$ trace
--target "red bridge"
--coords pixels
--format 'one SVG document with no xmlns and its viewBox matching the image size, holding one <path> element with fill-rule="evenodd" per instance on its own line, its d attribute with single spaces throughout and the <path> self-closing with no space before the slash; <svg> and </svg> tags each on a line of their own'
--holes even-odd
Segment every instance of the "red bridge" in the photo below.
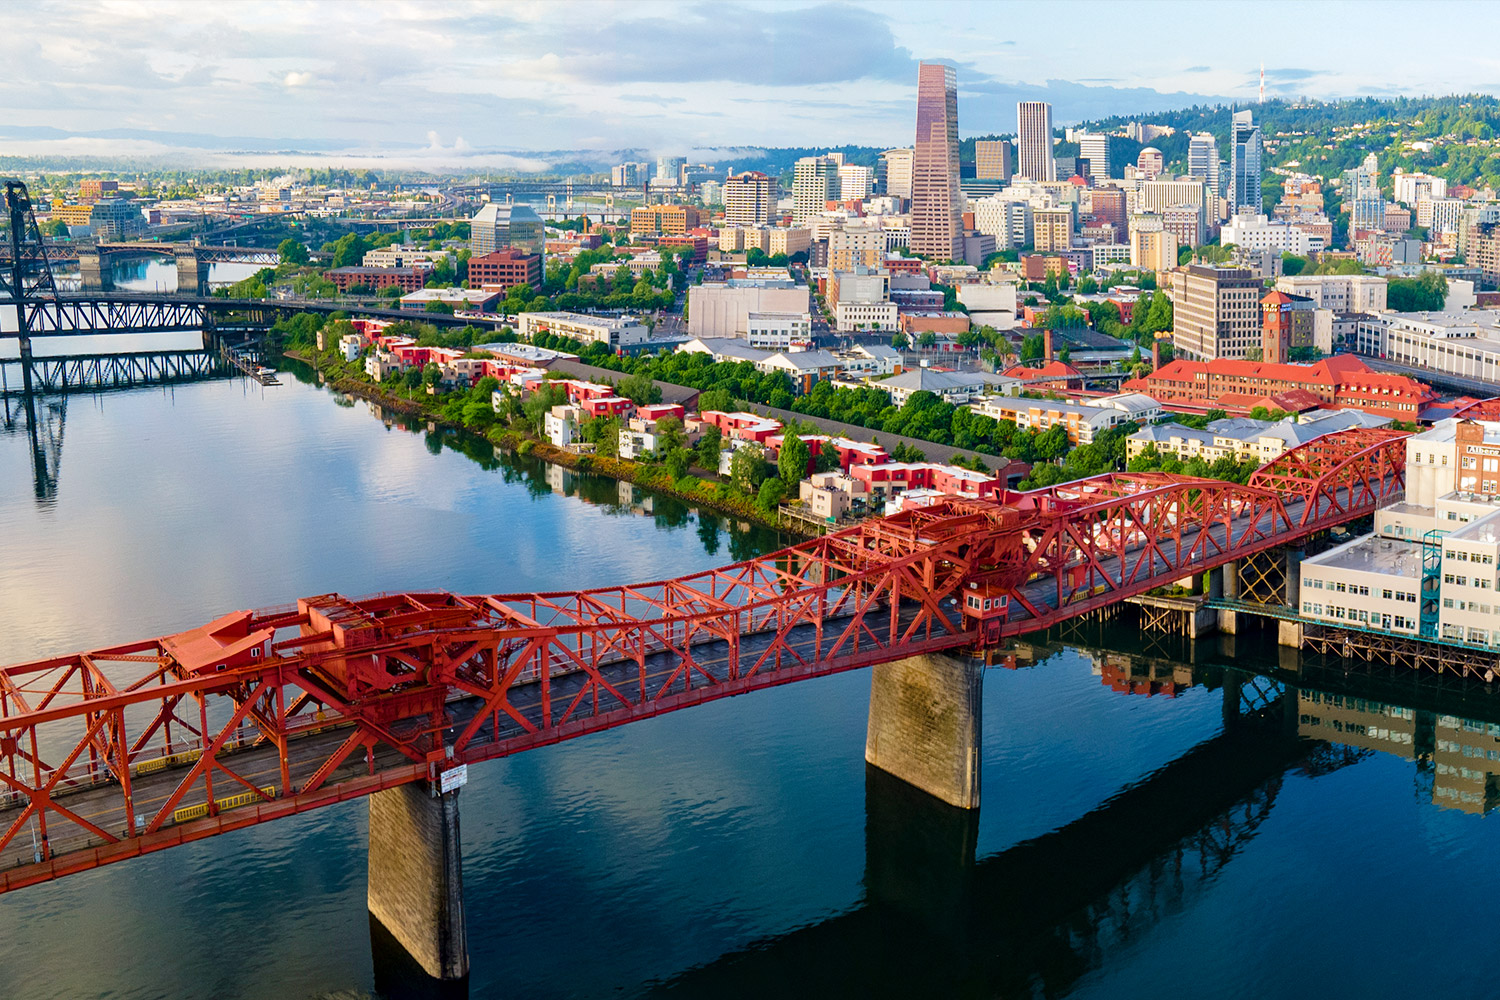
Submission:
<svg viewBox="0 0 1500 1000">
<path fill-rule="evenodd" d="M 1404 495 L 1405 444 L 1402 432 L 1363 429 L 1319 438 L 1262 467 L 1246 485 L 1157 473 L 1106 475 L 984 502 L 953 501 L 870 522 L 749 561 L 673 580 L 583 591 L 511 595 L 395 594 L 356 599 L 324 594 L 278 609 L 236 612 L 186 632 L 0 669 L 0 892 L 402 785 L 454 782 L 455 769 L 732 695 L 856 668 L 990 645 L 1351 520 Z M 372 798 L 372 911 L 376 911 L 374 806 Z M 879 705 L 872 695 L 871 761 Z"/>
</svg>

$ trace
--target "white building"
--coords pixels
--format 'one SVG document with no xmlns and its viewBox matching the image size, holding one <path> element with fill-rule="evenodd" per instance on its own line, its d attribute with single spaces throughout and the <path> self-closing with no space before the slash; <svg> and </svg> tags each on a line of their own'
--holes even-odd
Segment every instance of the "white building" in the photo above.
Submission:
<svg viewBox="0 0 1500 1000">
<path fill-rule="evenodd" d="M 430 269 L 436 267 L 439 263 L 452 257 L 452 252 L 445 250 L 431 250 L 395 244 L 390 246 L 374 249 L 366 252 L 362 260 L 362 265 L 366 267 L 397 268 L 421 267 Z"/>
<path fill-rule="evenodd" d="M 1500 383 L 1500 311 L 1488 309 L 1471 309 L 1464 312 L 1386 313 L 1361 318 L 1356 328 L 1359 352 L 1386 357 L 1392 361 L 1462 377 Z"/>
<path fill-rule="evenodd" d="M 841 299 L 835 308 L 836 328 L 839 332 L 885 332 L 894 331 L 899 328 L 898 306 L 893 302 L 869 302 Z"/>
<path fill-rule="evenodd" d="M 544 416 L 544 436 L 556 447 L 567 447 L 580 439 L 581 410 L 574 404 L 561 404 L 552 407 Z"/>
<path fill-rule="evenodd" d="M 789 279 L 763 282 L 741 281 L 691 286 L 688 296 L 688 333 L 693 337 L 712 338 L 742 337 L 747 334 L 750 313 L 810 313 L 810 295 L 807 286 L 798 286 Z"/>
<path fill-rule="evenodd" d="M 972 201 L 976 231 L 995 237 L 997 249 L 1015 249 L 1031 244 L 1034 230 L 1034 209 L 1029 202 L 1007 198 L 1000 194 L 996 194 Z"/>
<path fill-rule="evenodd" d="M 539 333 L 568 337 L 587 343 L 603 343 L 612 350 L 646 341 L 650 337 L 647 328 L 634 317 L 601 317 L 569 312 L 521 313 L 518 318 L 518 334 L 529 340 Z"/>
<path fill-rule="evenodd" d="M 998 392 L 1008 392 L 1020 381 L 1001 376 L 979 373 L 941 372 L 926 368 L 914 368 L 871 385 L 884 390 L 890 395 L 893 405 L 903 406 L 911 396 L 920 391 L 932 392 L 944 401 L 957 405 L 965 404 L 972 398 Z"/>
<path fill-rule="evenodd" d="M 770 351 L 801 351 L 810 349 L 812 345 L 810 313 L 752 312 L 747 318 L 747 339 L 751 347 Z"/>
<path fill-rule="evenodd" d="M 1445 198 L 1447 194 L 1447 179 L 1422 173 L 1406 173 L 1399 167 L 1393 172 L 1393 188 L 1394 200 L 1409 207 L 1415 207 L 1422 199 L 1438 199 Z"/>
<path fill-rule="evenodd" d="M 845 201 L 856 200 L 862 201 L 869 197 L 873 189 L 874 171 L 869 167 L 846 164 L 838 167 L 839 187 L 839 200 Z"/>
<path fill-rule="evenodd" d="M 1304 256 L 1324 249 L 1324 238 L 1312 234 L 1291 223 L 1270 220 L 1264 215 L 1245 215 L 1237 214 L 1221 229 L 1221 245 L 1232 244 L 1251 251 L 1270 250 Z"/>
<path fill-rule="evenodd" d="M 1317 308 L 1341 312 L 1357 312 L 1372 313 L 1385 311 L 1387 299 L 1387 278 L 1374 275 L 1305 275 L 1283 275 L 1277 278 L 1275 288 L 1284 293 L 1312 299 Z"/>
</svg>

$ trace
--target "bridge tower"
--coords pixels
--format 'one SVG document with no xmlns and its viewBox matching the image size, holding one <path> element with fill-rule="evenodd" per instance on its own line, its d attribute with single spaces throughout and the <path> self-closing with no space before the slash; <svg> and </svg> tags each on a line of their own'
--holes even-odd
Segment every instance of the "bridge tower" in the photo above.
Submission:
<svg viewBox="0 0 1500 1000">
<path fill-rule="evenodd" d="M 10 269 L 8 275 L 0 274 L 0 293 L 8 296 L 15 306 L 17 322 L 16 327 L 24 393 L 29 399 L 32 393 L 32 347 L 30 333 L 32 303 L 39 298 L 56 297 L 56 288 L 27 187 L 21 180 L 6 180 L 4 184 L 5 216 L 9 234 Z"/>
<path fill-rule="evenodd" d="M 370 915 L 378 921 L 427 974 L 438 980 L 462 980 L 469 973 L 459 833 L 458 788 L 443 794 L 432 782 L 421 781 L 398 786 L 369 795 L 369 830 L 367 902 Z"/>
</svg>

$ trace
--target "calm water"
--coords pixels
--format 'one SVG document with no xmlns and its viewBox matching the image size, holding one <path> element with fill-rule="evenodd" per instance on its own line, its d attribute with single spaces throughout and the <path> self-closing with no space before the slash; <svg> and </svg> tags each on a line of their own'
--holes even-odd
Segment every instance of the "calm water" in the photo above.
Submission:
<svg viewBox="0 0 1500 1000">
<path fill-rule="evenodd" d="M 1483 813 L 1500 749 L 1481 704 L 1390 709 L 1310 691 L 1270 724 L 1225 724 L 1224 662 L 1274 664 L 1275 652 L 1239 649 L 1154 650 L 1156 676 L 1194 682 L 1173 696 L 1124 695 L 1107 685 L 1120 666 L 1076 640 L 984 677 L 983 808 L 976 823 L 933 808 L 867 771 L 863 759 L 868 677 L 860 672 L 757 693 L 477 767 L 460 799 L 474 997 L 961 995 L 1112 997 L 1486 995 L 1500 992 L 1485 961 L 1500 890 L 1496 821 Z M 776 536 L 535 464 L 504 465 L 475 443 L 386 425 L 365 405 L 292 380 L 277 389 L 227 382 L 69 399 L 51 426 L 61 443 L 54 494 L 39 502 L 23 427 L 0 435 L 0 663 L 190 627 L 229 609 L 273 605 L 312 593 L 437 588 L 474 592 L 594 586 L 684 573 L 774 547 Z M 367 997 L 377 986 L 365 900 L 365 804 L 353 802 L 0 897 L 0 995 L 8 999 Z M 1095 631 L 1086 644 L 1124 646 L 1141 640 L 1120 628 Z M 1297 731 L 1347 738 L 1351 746 L 1297 740 Z"/>
</svg>

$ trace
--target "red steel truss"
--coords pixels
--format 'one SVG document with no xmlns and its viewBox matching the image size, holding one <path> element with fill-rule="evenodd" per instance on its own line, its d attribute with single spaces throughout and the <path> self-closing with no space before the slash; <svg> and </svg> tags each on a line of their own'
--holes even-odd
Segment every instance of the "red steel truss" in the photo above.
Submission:
<svg viewBox="0 0 1500 1000">
<path fill-rule="evenodd" d="M 951 501 L 866 523 L 746 562 L 672 580 L 591 590 L 512 595 L 394 594 L 354 600 L 331 593 L 272 610 L 234 613 L 174 635 L 0 669 L 0 892 L 425 778 L 433 779 L 454 766 L 500 757 L 723 697 L 927 652 L 976 646 L 1038 628 L 1264 548 L 1290 543 L 1403 495 L 1404 447 L 1398 434 L 1358 431 L 1342 443 L 1320 439 L 1266 466 L 1248 486 L 1158 473 L 1108 475 L 986 501 Z"/>
</svg>

